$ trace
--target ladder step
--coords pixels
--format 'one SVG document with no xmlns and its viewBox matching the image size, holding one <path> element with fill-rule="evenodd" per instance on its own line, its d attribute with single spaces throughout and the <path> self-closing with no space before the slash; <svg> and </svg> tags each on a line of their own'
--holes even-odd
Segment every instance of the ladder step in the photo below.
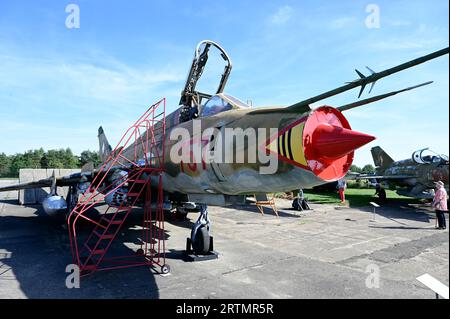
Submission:
<svg viewBox="0 0 450 319">
<path fill-rule="evenodd" d="M 97 269 L 97 266 L 95 265 L 86 265 L 81 267 L 81 271 L 86 270 L 84 271 L 95 270 Z"/>
<path fill-rule="evenodd" d="M 144 184 L 147 183 L 148 180 L 138 180 L 140 179 L 132 180 L 130 178 L 129 182 Z"/>
<path fill-rule="evenodd" d="M 84 246 L 90 253 L 91 254 L 104 254 L 105 252 L 105 250 L 103 249 L 98 249 L 92 250 L 85 242 Z"/>
<path fill-rule="evenodd" d="M 136 197 L 140 195 L 140 193 L 128 193 L 127 196 L 130 197 Z"/>
<path fill-rule="evenodd" d="M 123 206 L 107 205 L 110 207 L 115 209 L 116 211 L 117 212 L 121 212 L 126 211 L 130 208 L 127 206 Z"/>
<path fill-rule="evenodd" d="M 103 216 L 102 215 L 101 220 L 107 221 L 106 222 L 109 224 L 120 224 L 124 221 L 122 220 L 111 220 Z"/>
<path fill-rule="evenodd" d="M 100 227 L 105 230 L 108 229 L 106 228 L 108 227 L 103 225 L 99 222 L 97 226 Z"/>
<path fill-rule="evenodd" d="M 94 234 L 101 239 L 110 239 L 114 237 L 114 235 L 112 234 L 101 234 L 96 231 L 94 231 Z"/>
</svg>

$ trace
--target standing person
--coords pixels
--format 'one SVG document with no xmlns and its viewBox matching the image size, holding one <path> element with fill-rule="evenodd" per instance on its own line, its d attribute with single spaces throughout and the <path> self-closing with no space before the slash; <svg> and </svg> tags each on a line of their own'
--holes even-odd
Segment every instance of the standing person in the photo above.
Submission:
<svg viewBox="0 0 450 319">
<path fill-rule="evenodd" d="M 309 204 L 307 202 L 304 196 L 304 194 L 303 189 L 299 189 L 299 194 L 298 192 L 297 198 L 295 198 L 292 204 L 293 208 L 300 211 L 306 210 L 310 210 Z"/>
<path fill-rule="evenodd" d="M 345 178 L 343 178 L 338 181 L 339 196 L 340 196 L 341 203 L 345 203 L 345 190 L 347 186 L 346 183 Z"/>
<path fill-rule="evenodd" d="M 298 198 L 300 205 L 301 206 L 303 210 L 309 210 L 311 209 L 306 199 L 305 200 L 303 189 L 300 189 L 299 191 Z"/>
<path fill-rule="evenodd" d="M 374 195 L 378 195 L 379 198 L 381 203 L 385 203 L 386 201 L 386 192 L 382 186 L 380 185 L 382 184 L 377 183 L 376 186 L 376 191 Z"/>
<path fill-rule="evenodd" d="M 445 189 L 444 184 L 442 181 L 437 181 L 439 182 L 435 182 L 436 187 L 435 191 L 435 195 L 432 203 L 432 207 L 434 207 L 436 211 L 436 217 L 438 221 L 438 229 L 446 229 L 446 223 L 445 214 L 448 210 L 447 205 L 447 193 Z"/>
</svg>

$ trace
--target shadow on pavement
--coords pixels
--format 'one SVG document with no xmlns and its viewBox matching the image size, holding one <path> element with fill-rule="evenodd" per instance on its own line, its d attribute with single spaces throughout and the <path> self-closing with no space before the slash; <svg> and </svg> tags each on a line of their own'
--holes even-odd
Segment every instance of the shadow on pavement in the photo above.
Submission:
<svg viewBox="0 0 450 319">
<path fill-rule="evenodd" d="M 65 272 L 67 265 L 72 263 L 72 258 L 67 230 L 62 228 L 61 224 L 49 217 L 36 215 L 44 215 L 40 208 L 34 212 L 34 216 L 0 216 L 0 287 L 2 287 L 2 281 L 16 280 L 23 295 L 16 295 L 17 289 L 9 293 L 4 287 L 0 293 L 3 298 L 13 297 L 40 298 L 159 298 L 159 293 L 155 278 L 155 272 L 146 266 L 107 271 L 100 271 L 81 279 L 81 287 L 69 289 L 66 286 L 66 277 L 70 274 Z M 142 224 L 142 214 L 131 214 L 127 220 L 115 241 L 121 251 L 131 255 L 135 251 L 126 246 L 132 243 L 138 243 L 142 230 L 135 227 Z M 167 232 L 163 236 L 168 237 Z"/>
</svg>

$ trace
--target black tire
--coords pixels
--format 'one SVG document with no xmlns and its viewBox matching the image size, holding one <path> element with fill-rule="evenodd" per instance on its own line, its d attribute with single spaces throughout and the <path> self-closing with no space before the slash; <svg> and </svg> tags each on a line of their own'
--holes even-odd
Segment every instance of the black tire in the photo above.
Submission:
<svg viewBox="0 0 450 319">
<path fill-rule="evenodd" d="M 298 198 L 296 198 L 293 200 L 292 207 L 296 210 L 298 210 L 299 205 L 298 204 Z"/>
<path fill-rule="evenodd" d="M 170 266 L 167 264 L 163 264 L 165 265 L 161 266 L 161 272 L 162 274 L 166 274 L 170 273 Z"/>
<path fill-rule="evenodd" d="M 210 246 L 210 238 L 209 233 L 206 227 L 205 226 L 201 226 L 198 230 L 192 244 L 193 249 L 196 254 L 208 254 Z"/>
</svg>

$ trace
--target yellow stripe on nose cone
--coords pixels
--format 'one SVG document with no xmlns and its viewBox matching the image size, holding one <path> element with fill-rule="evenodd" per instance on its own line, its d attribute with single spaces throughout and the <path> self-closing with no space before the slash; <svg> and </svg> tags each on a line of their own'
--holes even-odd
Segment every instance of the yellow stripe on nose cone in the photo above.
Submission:
<svg viewBox="0 0 450 319">
<path fill-rule="evenodd" d="M 307 167 L 307 162 L 304 154 L 303 145 L 303 130 L 305 122 L 302 122 L 287 130 L 281 134 L 266 146 L 267 149 L 281 156 L 281 157 L 302 165 Z"/>
<path fill-rule="evenodd" d="M 292 151 L 293 159 L 296 162 L 306 166 L 307 162 L 304 154 L 303 141 L 303 130 L 305 122 L 303 122 L 297 125 L 292 128 L 291 129 L 292 133 L 291 134 L 291 144 L 290 146 Z"/>
</svg>

